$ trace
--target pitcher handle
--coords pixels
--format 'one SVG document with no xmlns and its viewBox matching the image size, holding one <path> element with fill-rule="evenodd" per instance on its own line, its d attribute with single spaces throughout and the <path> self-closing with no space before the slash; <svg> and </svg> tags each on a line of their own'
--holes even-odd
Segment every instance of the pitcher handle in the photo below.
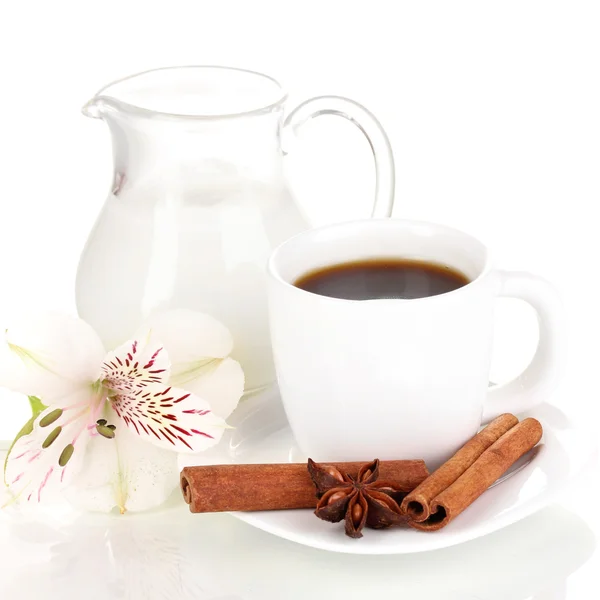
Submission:
<svg viewBox="0 0 600 600">
<path fill-rule="evenodd" d="M 356 102 L 345 97 L 333 96 L 320 96 L 305 101 L 290 113 L 285 121 L 284 130 L 289 130 L 295 134 L 308 120 L 323 115 L 334 115 L 343 117 L 351 122 L 359 128 L 368 140 L 373 154 L 376 176 L 374 206 L 371 214 L 372 218 L 390 217 L 392 212 L 394 197 L 395 175 L 393 152 L 388 138 L 380 123 L 371 112 Z"/>
</svg>

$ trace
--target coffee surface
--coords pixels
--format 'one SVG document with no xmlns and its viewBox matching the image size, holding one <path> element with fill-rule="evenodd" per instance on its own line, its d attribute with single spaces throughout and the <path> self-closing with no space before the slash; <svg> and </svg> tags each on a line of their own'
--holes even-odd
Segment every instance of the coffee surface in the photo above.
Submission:
<svg viewBox="0 0 600 600">
<path fill-rule="evenodd" d="M 392 298 L 407 299 L 415 299 L 438 295 L 455 290 L 469 283 L 469 279 L 461 272 L 445 265 L 424 261 L 408 259 L 372 259 L 338 264 L 315 270 L 302 276 L 294 283 L 296 287 L 319 295 L 342 299 L 359 300 Z"/>
</svg>

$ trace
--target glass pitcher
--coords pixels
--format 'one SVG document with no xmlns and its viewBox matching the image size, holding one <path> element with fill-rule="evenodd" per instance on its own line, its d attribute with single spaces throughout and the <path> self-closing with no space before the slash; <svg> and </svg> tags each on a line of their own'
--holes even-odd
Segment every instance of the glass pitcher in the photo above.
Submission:
<svg viewBox="0 0 600 600">
<path fill-rule="evenodd" d="M 82 254 L 77 275 L 76 297 L 79 314 L 96 329 L 109 349 L 126 340 L 153 312 L 173 308 L 187 308 L 205 312 L 226 323 L 235 338 L 234 356 L 242 365 L 246 376 L 246 392 L 259 389 L 275 381 L 267 319 L 265 265 L 271 250 L 285 239 L 309 227 L 288 188 L 283 173 L 282 134 L 293 132 L 310 118 L 324 114 L 341 115 L 356 124 L 367 137 L 374 154 L 377 175 L 373 216 L 385 217 L 391 214 L 394 189 L 394 164 L 388 139 L 376 119 L 356 102 L 340 97 L 318 97 L 303 103 L 283 121 L 286 95 L 277 81 L 263 74 L 234 68 L 201 66 L 158 69 L 129 77 L 105 86 L 83 108 L 84 115 L 105 120 L 112 134 L 114 170 L 110 192 Z"/>
</svg>

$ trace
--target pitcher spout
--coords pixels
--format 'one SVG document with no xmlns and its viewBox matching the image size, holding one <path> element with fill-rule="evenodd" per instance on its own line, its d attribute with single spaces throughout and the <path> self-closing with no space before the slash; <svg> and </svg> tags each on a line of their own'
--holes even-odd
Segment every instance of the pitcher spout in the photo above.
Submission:
<svg viewBox="0 0 600 600">
<path fill-rule="evenodd" d="M 86 116 L 92 118 L 100 119 L 104 117 L 110 107 L 110 103 L 105 97 L 99 96 L 95 96 L 87 102 L 81 109 L 82 113 Z"/>
</svg>

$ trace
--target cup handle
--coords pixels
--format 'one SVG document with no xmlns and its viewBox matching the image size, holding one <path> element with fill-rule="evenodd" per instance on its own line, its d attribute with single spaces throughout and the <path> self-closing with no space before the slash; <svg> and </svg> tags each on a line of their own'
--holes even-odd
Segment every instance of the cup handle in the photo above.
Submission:
<svg viewBox="0 0 600 600">
<path fill-rule="evenodd" d="M 337 96 L 322 96 L 310 99 L 302 103 L 288 115 L 284 125 L 284 131 L 290 131 L 295 135 L 301 126 L 311 119 L 323 115 L 335 115 L 343 117 L 358 127 L 367 138 L 373 153 L 376 174 L 375 191 L 375 198 L 371 217 L 391 217 L 394 199 L 395 174 L 393 154 L 389 140 L 383 128 L 373 114 L 361 105 L 352 100 Z"/>
<path fill-rule="evenodd" d="M 499 271 L 501 286 L 499 296 L 518 298 L 530 304 L 537 311 L 539 327 L 539 340 L 536 352 L 530 364 L 518 377 L 507 383 L 493 388 L 489 391 L 483 414 L 483 423 L 488 422 L 500 414 L 507 412 L 515 413 L 527 410 L 543 402 L 558 383 L 564 363 L 566 337 L 563 306 L 558 293 L 552 285 L 542 278 L 525 272 L 513 272 Z"/>
</svg>

